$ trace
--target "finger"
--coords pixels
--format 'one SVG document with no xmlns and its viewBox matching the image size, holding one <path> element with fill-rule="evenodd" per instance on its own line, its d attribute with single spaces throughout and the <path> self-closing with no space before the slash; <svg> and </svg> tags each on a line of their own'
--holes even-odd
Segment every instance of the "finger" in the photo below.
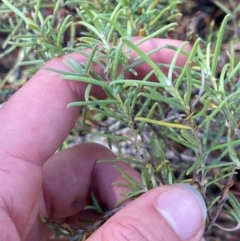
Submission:
<svg viewBox="0 0 240 241">
<path fill-rule="evenodd" d="M 123 197 L 123 192 L 129 192 L 129 190 L 118 185 L 112 185 L 116 182 L 119 182 L 127 184 L 118 171 L 110 163 L 98 163 L 99 160 L 115 159 L 115 155 L 107 148 L 98 144 L 92 143 L 86 143 L 84 144 L 78 145 L 54 154 L 43 166 L 43 182 L 42 186 L 44 199 L 38 210 L 41 216 L 46 217 L 53 221 L 70 223 L 74 225 L 80 224 L 79 223 L 78 219 L 83 217 L 82 209 L 90 203 L 90 194 L 93 193 L 98 200 L 106 205 L 109 209 L 113 209 L 115 204 Z M 37 219 L 31 229 L 28 238 L 22 240 L 39 240 L 40 235 L 42 240 L 46 240 L 50 235 L 49 229 Z M 133 170 L 130 166 L 123 162 L 117 162 L 116 164 L 124 171 L 133 178 L 139 182 L 141 182 L 140 174 Z"/>
<path fill-rule="evenodd" d="M 90 241 L 116 241 L 118 240 L 125 241 L 129 240 L 148 241 L 156 240 L 154 241 L 193 241 L 200 240 L 204 232 L 206 215 L 206 207 L 202 198 L 196 189 L 189 185 L 181 184 L 180 185 L 164 186 L 157 188 L 146 193 L 137 199 L 130 203 L 124 208 L 112 217 L 87 240 Z"/>
<path fill-rule="evenodd" d="M 74 101 L 79 101 L 84 100 L 84 92 L 86 87 L 86 83 L 63 80 L 60 80 L 59 74 L 51 71 L 46 70 L 46 68 L 54 68 L 60 70 L 68 70 L 63 61 L 68 59 L 69 54 L 50 61 L 44 65 L 42 69 L 35 74 L 0 110 L 0 120 L 1 124 L 0 129 L 0 141 L 4 157 L 9 159 L 9 155 L 16 155 L 20 158 L 41 165 L 52 155 L 65 138 L 73 126 L 79 113 L 79 108 L 67 108 L 68 104 Z M 182 41 L 159 39 L 153 39 L 140 45 L 140 48 L 145 52 L 147 52 L 155 47 L 168 44 L 176 46 L 180 45 Z M 174 50 L 163 49 L 150 56 L 157 63 L 169 63 L 174 55 Z M 147 64 L 143 64 L 135 69 L 139 74 L 136 79 L 146 75 L 149 72 L 150 68 Z M 94 85 L 93 94 L 98 98 L 103 98 L 105 93 Z M 86 58 L 76 53 L 72 53 L 71 56 L 78 62 L 85 62 Z M 181 55 L 177 62 L 179 66 L 183 66 L 187 58 Z M 103 75 L 103 71 L 99 66 L 95 66 L 95 71 Z M 136 57 L 136 53 L 132 52 L 131 55 Z M 191 46 L 186 46 L 187 51 Z"/>
<path fill-rule="evenodd" d="M 115 155 L 110 150 L 103 146 L 93 143 L 85 143 L 62 151 L 55 154 L 47 161 L 43 167 L 43 188 L 47 212 L 50 218 L 59 219 L 71 216 L 79 212 L 84 206 L 89 205 L 90 195 L 92 193 L 103 203 L 110 209 L 112 210 L 117 201 L 124 197 L 122 192 L 129 192 L 129 190 L 118 185 L 114 185 L 112 184 L 118 182 L 127 184 L 125 180 L 122 178 L 121 174 L 114 166 L 107 162 L 97 162 L 100 160 L 104 160 L 115 159 Z M 123 162 L 116 162 L 115 164 L 137 181 L 141 182 L 140 174 L 131 168 L 130 166 Z"/>
<path fill-rule="evenodd" d="M 179 47 L 182 43 L 182 41 L 176 40 L 172 40 L 168 39 L 168 40 L 164 42 L 164 39 L 153 38 L 151 41 L 147 41 L 143 43 L 138 46 L 144 53 L 147 53 L 162 46 L 166 46 L 166 47 L 150 55 L 149 56 L 154 63 L 170 65 L 172 62 L 175 51 L 167 47 L 167 45 L 172 46 Z M 152 72 L 152 67 L 145 63 L 139 65 L 135 68 L 133 69 L 137 72 L 137 76 L 133 75 L 134 74 L 129 73 L 129 77 L 131 78 L 135 78 L 140 80 L 144 78 L 151 70 Z M 187 57 L 180 53 L 176 61 L 176 66 L 183 67 L 187 59 Z M 190 53 L 191 47 L 189 44 L 186 44 L 183 50 Z M 168 68 L 164 67 L 159 68 L 162 70 L 164 74 L 168 75 Z M 131 58 L 134 58 L 138 56 L 137 52 L 132 51 L 131 54 Z M 134 37 L 133 40 L 135 42 L 142 38 L 139 37 Z M 150 78 L 155 81 L 158 79 L 154 76 Z"/>
</svg>

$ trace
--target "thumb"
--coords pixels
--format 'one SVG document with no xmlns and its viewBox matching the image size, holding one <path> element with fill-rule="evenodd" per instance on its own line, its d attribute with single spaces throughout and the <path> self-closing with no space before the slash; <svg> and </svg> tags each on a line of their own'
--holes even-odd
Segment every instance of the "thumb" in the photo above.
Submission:
<svg viewBox="0 0 240 241">
<path fill-rule="evenodd" d="M 146 193 L 130 203 L 124 208 L 112 217 L 87 240 L 90 241 L 126 241 L 130 240 L 145 241 L 170 241 L 168 240 L 175 241 L 183 240 L 190 241 L 197 241 L 201 240 L 205 226 L 205 221 L 207 213 L 205 204 L 199 192 L 193 187 L 187 184 L 178 184 L 170 186 L 164 186 L 156 188 Z"/>
</svg>

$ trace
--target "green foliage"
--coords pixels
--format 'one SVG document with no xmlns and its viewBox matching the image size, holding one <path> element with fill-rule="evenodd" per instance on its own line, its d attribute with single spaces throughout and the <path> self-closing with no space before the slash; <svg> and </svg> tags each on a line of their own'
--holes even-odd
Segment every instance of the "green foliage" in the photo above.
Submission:
<svg viewBox="0 0 240 241">
<path fill-rule="evenodd" d="M 27 60 L 20 61 L 19 65 L 29 65 L 39 63 L 70 52 L 78 52 L 87 58 L 87 63 L 79 63 L 70 57 L 65 64 L 70 68 L 71 72 L 62 72 L 56 69 L 50 69 L 60 73 L 62 78 L 72 81 L 80 81 L 88 84 L 85 93 L 85 101 L 69 103 L 69 107 L 82 106 L 85 114 L 90 111 L 94 111 L 96 116 L 101 116 L 112 118 L 117 122 L 129 129 L 130 137 L 120 136 L 117 131 L 93 132 L 91 128 L 84 131 L 106 137 L 110 148 L 120 140 L 131 142 L 136 150 L 136 156 L 128 157 L 121 156 L 121 149 L 116 160 L 101 160 L 114 163 L 122 159 L 141 170 L 142 178 L 142 183 L 138 183 L 116 166 L 129 185 L 117 183 L 126 187 L 130 190 L 122 201 L 136 197 L 157 186 L 179 182 L 186 182 L 197 185 L 208 207 L 207 229 L 210 229 L 213 225 L 225 229 L 217 224 L 217 219 L 220 211 L 224 211 L 237 223 L 235 228 L 226 231 L 236 230 L 240 224 L 239 204 L 234 195 L 228 192 L 236 173 L 240 166 L 239 157 L 240 134 L 239 130 L 240 118 L 239 113 L 240 99 L 239 80 L 240 62 L 236 63 L 232 42 L 229 43 L 230 54 L 227 60 L 219 71 L 219 59 L 222 53 L 223 38 L 230 19 L 236 22 L 237 11 L 232 12 L 225 8 L 227 14 L 218 30 L 216 42 L 209 43 L 198 38 L 194 42 L 190 53 L 185 53 L 183 49 L 187 42 L 183 42 L 178 48 L 169 45 L 159 46 L 155 49 L 146 53 L 140 49 L 139 45 L 155 37 L 167 38 L 172 30 L 177 28 L 177 23 L 181 15 L 177 7 L 182 1 L 151 1 L 147 0 L 89 1 L 69 0 L 64 3 L 74 12 L 59 19 L 58 13 L 64 1 L 14 1 L 2 0 L 0 11 L 6 14 L 10 9 L 15 16 L 2 26 L 1 30 L 11 33 L 5 43 L 6 49 L 2 56 L 17 47 L 21 47 Z M 153 62 L 149 55 L 164 48 L 173 49 L 177 52 L 168 66 Z M 151 71 L 145 76 L 143 80 L 137 79 L 136 67 L 145 62 L 151 67 Z M 93 85 L 98 85 L 104 90 L 107 96 L 106 100 L 99 100 L 90 94 Z M 180 54 L 187 56 L 187 62 L 183 68 L 176 67 L 176 60 Z M 215 197 L 208 197 L 208 191 L 212 187 L 217 187 L 219 195 Z M 175 162 L 170 156 L 177 152 L 173 147 L 180 147 L 186 154 L 178 153 L 179 159 L 175 154 Z M 77 27 L 85 27 L 81 37 L 74 38 Z M 96 63 L 101 69 L 105 76 L 101 76 L 93 70 Z M 66 31 L 70 31 L 70 37 L 66 45 L 62 44 Z M 46 8 L 52 9 L 51 15 L 44 17 L 42 12 Z M 34 60 L 27 59 L 27 53 L 34 51 Z M 164 74 L 159 67 L 169 67 L 168 75 Z M 136 78 L 125 78 L 128 72 L 135 74 Z M 133 50 L 139 55 L 134 58 L 129 58 Z M 143 37 L 133 43 L 132 36 Z M 156 82 L 151 81 L 154 75 L 158 78 Z M 95 209 L 100 209 L 95 200 Z M 87 125 L 84 118 L 83 127 Z M 77 236 L 78 240 L 84 236 Z"/>
</svg>

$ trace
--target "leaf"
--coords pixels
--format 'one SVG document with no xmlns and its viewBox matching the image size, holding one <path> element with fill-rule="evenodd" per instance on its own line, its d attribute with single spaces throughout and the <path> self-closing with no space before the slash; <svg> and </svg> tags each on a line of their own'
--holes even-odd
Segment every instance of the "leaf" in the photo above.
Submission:
<svg viewBox="0 0 240 241">
<path fill-rule="evenodd" d="M 154 70 L 157 77 L 159 81 L 165 83 L 167 85 L 166 83 L 170 83 L 169 82 L 166 76 L 159 68 L 149 56 L 148 56 L 133 43 L 127 39 L 125 38 L 124 37 L 121 41 L 125 43 L 125 44 L 131 48 L 143 59 L 144 59 L 147 64 L 151 66 L 152 69 Z"/>
<path fill-rule="evenodd" d="M 138 188 L 142 187 L 142 184 L 137 181 L 129 175 L 117 165 L 113 165 L 121 174 L 124 179 L 133 187 Z"/>
<path fill-rule="evenodd" d="M 201 144 L 198 139 L 195 139 L 195 136 L 194 138 L 193 133 L 190 133 L 189 130 L 183 129 L 185 130 L 181 130 L 180 132 L 181 134 L 184 138 L 186 140 L 195 148 L 198 148 Z"/>
<path fill-rule="evenodd" d="M 184 129 L 188 129 L 192 130 L 192 127 L 180 124 L 172 123 L 163 121 L 159 121 L 146 118 L 141 117 L 137 117 L 133 120 L 145 121 L 144 122 L 160 125 L 160 126 L 164 126 L 174 128 Z"/>
<path fill-rule="evenodd" d="M 116 100 L 95 100 L 91 101 L 87 101 L 73 102 L 68 105 L 68 107 L 79 106 L 87 106 L 94 105 L 92 106 L 97 105 L 103 105 L 116 104 L 120 103 Z"/>
<path fill-rule="evenodd" d="M 230 14 L 227 14 L 224 18 L 221 25 L 220 30 L 218 32 L 218 36 L 216 45 L 215 50 L 213 55 L 212 64 L 211 74 L 212 76 L 216 76 L 216 70 L 219 59 L 219 56 L 222 44 L 222 40 L 224 35 L 226 26 L 228 21 L 230 20 L 231 16 Z"/>
<path fill-rule="evenodd" d="M 64 33 L 71 23 L 72 22 L 69 22 L 72 17 L 73 16 L 69 15 L 65 17 L 64 20 L 61 25 L 59 29 L 58 30 L 57 39 L 57 43 L 56 43 L 58 48 L 61 50 L 63 48 L 61 44 L 61 43 Z"/>
<path fill-rule="evenodd" d="M 195 170 L 196 170 L 196 169 L 200 164 L 202 160 L 202 158 L 201 157 L 197 157 L 196 161 L 195 161 L 191 167 L 190 166 L 186 172 L 186 175 L 188 175 Z"/>
</svg>

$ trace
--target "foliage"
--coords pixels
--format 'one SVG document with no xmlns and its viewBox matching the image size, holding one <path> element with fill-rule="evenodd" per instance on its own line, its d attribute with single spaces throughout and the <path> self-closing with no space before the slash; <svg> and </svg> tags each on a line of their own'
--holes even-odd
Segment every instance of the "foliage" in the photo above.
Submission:
<svg viewBox="0 0 240 241">
<path fill-rule="evenodd" d="M 154 1 L 124 0 L 84 1 L 70 0 L 65 2 L 66 7 L 61 0 L 53 1 L 36 0 L 30 1 L 16 1 L 2 0 L 3 4 L 0 7 L 2 22 L 0 30 L 9 34 L 4 43 L 5 49 L 1 57 L 19 47 L 24 56 L 18 61 L 17 66 L 29 66 L 39 64 L 60 55 L 77 51 L 88 58 L 86 63 L 79 63 L 70 57 L 66 64 L 72 72 L 62 72 L 56 69 L 51 71 L 61 72 L 62 78 L 72 81 L 82 81 L 88 84 L 85 93 L 85 101 L 70 103 L 68 107 L 83 106 L 84 118 L 81 125 L 86 126 L 86 116 L 89 111 L 93 111 L 97 117 L 114 119 L 119 127 L 111 132 L 107 126 L 104 132 L 92 132 L 90 127 L 84 131 L 107 137 L 110 149 L 114 145 L 118 145 L 119 140 L 132 143 L 136 150 L 136 156 L 123 157 L 120 149 L 116 160 L 101 160 L 114 163 L 122 158 L 141 171 L 142 183 L 138 183 L 117 167 L 129 184 L 129 192 L 124 200 L 136 197 L 149 190 L 160 185 L 172 184 L 178 182 L 188 182 L 198 187 L 208 207 L 207 231 L 213 226 L 226 229 L 217 224 L 219 213 L 222 211 L 228 214 L 236 223 L 235 228 L 225 230 L 231 231 L 239 228 L 240 222 L 239 201 L 228 191 L 233 184 L 234 176 L 239 168 L 240 120 L 239 112 L 240 100 L 239 77 L 240 63 L 236 61 L 233 42 L 229 42 L 229 55 L 222 67 L 218 64 L 223 52 L 223 40 L 230 18 L 234 23 L 234 41 L 239 39 L 237 16 L 240 8 L 231 11 L 218 1 L 218 4 L 227 14 L 215 36 L 210 28 L 207 40 L 195 39 L 190 53 L 183 52 L 186 41 L 177 49 L 173 46 L 159 46 L 153 51 L 145 53 L 138 46 L 154 37 L 168 38 L 177 27 L 182 15 L 177 7 L 185 1 Z M 148 55 L 163 48 L 167 48 L 177 50 L 173 59 L 169 66 L 153 62 Z M 126 78 L 126 73 L 130 72 L 137 77 L 136 67 L 145 62 L 153 69 L 141 80 Z M 99 100 L 90 94 L 92 85 L 97 85 L 103 88 L 107 96 L 106 100 Z M 180 53 L 188 57 L 186 65 L 182 69 L 176 66 L 176 60 Z M 118 134 L 120 126 L 129 128 L 130 138 Z M 104 76 L 98 75 L 94 70 L 94 63 L 101 67 Z M 167 77 L 159 67 L 168 67 L 169 71 Z M 83 240 L 85 236 L 76 235 L 70 240 Z M 135 43 L 131 42 L 133 36 L 143 37 Z M 185 40 L 190 39 L 191 30 L 187 29 Z M 135 51 L 139 56 L 130 58 L 131 51 Z M 218 189 L 217 195 L 210 193 L 213 187 Z M 157 77 L 157 81 L 152 83 L 153 74 Z M 96 199 L 92 208 L 96 210 L 97 204 Z M 177 153 L 177 148 L 182 149 L 184 153 Z M 51 14 L 46 13 L 50 8 Z M 8 81 L 4 79 L 2 85 Z M 77 36 L 77 31 L 82 33 Z M 64 14 L 58 14 L 62 10 Z"/>
</svg>

